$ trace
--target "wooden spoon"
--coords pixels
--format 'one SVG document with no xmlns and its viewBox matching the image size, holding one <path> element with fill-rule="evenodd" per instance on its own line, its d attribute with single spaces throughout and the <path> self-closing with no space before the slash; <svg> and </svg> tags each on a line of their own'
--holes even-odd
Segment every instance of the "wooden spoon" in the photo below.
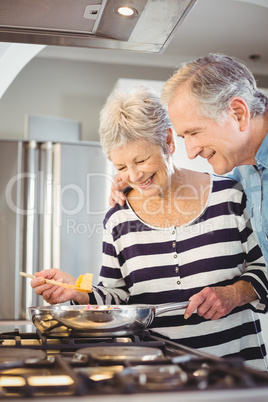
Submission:
<svg viewBox="0 0 268 402">
<path fill-rule="evenodd" d="M 52 279 L 49 279 L 43 278 L 45 282 L 53 285 L 63 287 L 69 289 L 75 290 L 81 292 L 87 293 L 91 293 L 92 291 L 92 289 L 85 289 L 66 283 L 59 282 Z M 37 277 L 33 275 L 24 272 L 20 272 L 20 275 L 26 277 L 33 279 L 37 279 Z"/>
</svg>

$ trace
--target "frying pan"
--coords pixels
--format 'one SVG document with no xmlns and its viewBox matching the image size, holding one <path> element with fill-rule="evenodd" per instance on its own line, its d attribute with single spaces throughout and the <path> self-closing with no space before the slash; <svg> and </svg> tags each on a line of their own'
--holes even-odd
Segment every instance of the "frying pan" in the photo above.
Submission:
<svg viewBox="0 0 268 402">
<path fill-rule="evenodd" d="M 40 307 L 29 307 L 29 311 L 34 325 L 43 333 L 59 333 L 63 336 L 71 332 L 82 333 L 91 336 L 111 336 L 116 335 L 121 336 L 128 335 L 140 332 L 149 326 L 153 322 L 154 318 L 166 312 L 182 309 L 188 307 L 189 301 L 176 303 L 168 303 L 160 306 L 146 305 L 112 305 L 108 306 L 102 305 L 77 305 L 73 306 L 59 305 Z"/>
</svg>

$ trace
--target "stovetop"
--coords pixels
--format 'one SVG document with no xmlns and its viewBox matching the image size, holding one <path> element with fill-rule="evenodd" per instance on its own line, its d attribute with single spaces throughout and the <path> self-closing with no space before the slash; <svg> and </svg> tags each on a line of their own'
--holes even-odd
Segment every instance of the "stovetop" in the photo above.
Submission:
<svg viewBox="0 0 268 402">
<path fill-rule="evenodd" d="M 155 396 L 166 394 L 170 396 L 178 393 L 207 391 L 212 392 L 218 391 L 257 390 L 264 390 L 268 393 L 268 374 L 255 370 L 247 368 L 241 360 L 237 359 L 227 360 L 208 355 L 161 338 L 150 331 L 145 331 L 139 334 L 122 337 L 100 337 L 96 338 L 72 335 L 68 337 L 47 337 L 36 331 L 24 332 L 18 328 L 11 331 L 0 332 L 0 398 L 43 398 L 51 397 L 55 398 L 88 397 L 116 397 L 120 395 Z"/>
</svg>

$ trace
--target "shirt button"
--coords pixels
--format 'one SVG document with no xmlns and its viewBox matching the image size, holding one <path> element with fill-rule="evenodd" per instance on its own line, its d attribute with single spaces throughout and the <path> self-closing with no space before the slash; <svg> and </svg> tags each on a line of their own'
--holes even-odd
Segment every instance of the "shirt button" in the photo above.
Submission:
<svg viewBox="0 0 268 402">
<path fill-rule="evenodd" d="M 174 229 L 172 232 L 173 236 L 175 233 Z"/>
<path fill-rule="evenodd" d="M 175 253 L 174 258 L 177 258 L 177 254 L 176 255 Z"/>
<path fill-rule="evenodd" d="M 178 265 L 175 269 L 175 272 L 178 273 L 179 272 L 179 268 Z"/>
<path fill-rule="evenodd" d="M 180 285 L 181 283 L 181 281 L 177 281 L 177 284 Z"/>
<path fill-rule="evenodd" d="M 172 245 L 173 248 L 177 247 L 176 246 L 176 242 L 173 242 Z"/>
</svg>

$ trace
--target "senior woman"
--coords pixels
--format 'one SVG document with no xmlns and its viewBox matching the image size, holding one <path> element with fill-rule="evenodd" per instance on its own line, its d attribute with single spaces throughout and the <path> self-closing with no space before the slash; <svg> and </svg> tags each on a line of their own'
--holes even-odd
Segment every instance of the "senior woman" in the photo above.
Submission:
<svg viewBox="0 0 268 402">
<path fill-rule="evenodd" d="M 241 356 L 249 366 L 267 371 L 267 362 L 258 313 L 267 311 L 267 289 L 268 285 L 264 260 L 251 228 L 245 209 L 245 195 L 237 183 L 230 179 L 174 167 L 172 159 L 175 147 L 171 125 L 166 110 L 161 104 L 159 97 L 149 89 L 140 88 L 130 93 L 115 92 L 108 100 L 101 112 L 100 135 L 103 151 L 112 162 L 122 180 L 128 184 L 126 191 L 127 200 L 124 206 L 117 205 L 109 210 L 104 220 L 103 251 L 103 262 L 98 286 L 94 287 L 90 300 L 92 304 L 159 304 L 191 300 L 184 314 L 180 311 L 170 312 L 156 318 L 151 326 L 154 332 L 185 345 L 219 356 Z M 80 304 L 88 304 L 89 295 L 43 283 L 40 277 L 31 282 L 37 294 L 42 294 L 45 300 L 52 304 L 71 300 Z M 35 275 L 64 281 L 74 284 L 75 279 L 57 269 L 43 270 Z"/>
</svg>

